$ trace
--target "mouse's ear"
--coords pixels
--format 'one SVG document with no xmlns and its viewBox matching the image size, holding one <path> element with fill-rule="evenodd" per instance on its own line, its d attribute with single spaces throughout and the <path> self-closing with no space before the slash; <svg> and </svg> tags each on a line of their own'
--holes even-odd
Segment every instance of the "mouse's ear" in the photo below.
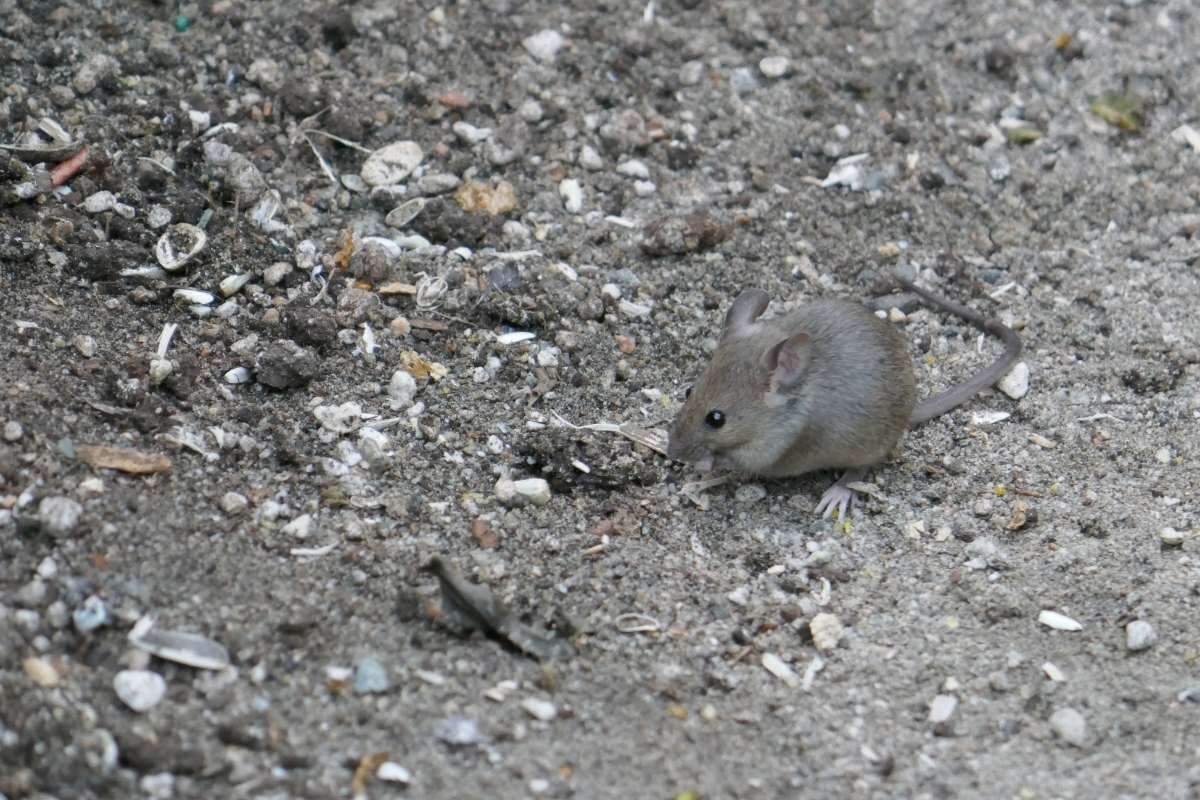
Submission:
<svg viewBox="0 0 1200 800">
<path fill-rule="evenodd" d="M 746 326 L 754 322 L 766 309 L 770 301 L 769 294 L 759 289 L 747 289 L 740 293 L 727 312 L 724 325 L 724 335 L 737 334 L 739 328 Z"/>
<path fill-rule="evenodd" d="M 775 392 L 792 387 L 800 380 L 807 368 L 811 357 L 810 336 L 806 333 L 799 333 L 775 343 L 763 353 L 762 362 L 768 372 L 769 392 Z"/>
</svg>

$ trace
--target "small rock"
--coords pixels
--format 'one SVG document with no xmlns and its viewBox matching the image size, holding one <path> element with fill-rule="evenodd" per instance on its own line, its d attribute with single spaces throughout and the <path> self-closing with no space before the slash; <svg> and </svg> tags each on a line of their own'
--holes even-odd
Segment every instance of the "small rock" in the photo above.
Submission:
<svg viewBox="0 0 1200 800">
<path fill-rule="evenodd" d="M 523 39 L 522 44 L 528 53 L 539 61 L 548 62 L 554 61 L 559 51 L 565 44 L 564 37 L 555 30 L 546 29 Z"/>
<path fill-rule="evenodd" d="M 641 245 L 643 251 L 652 256 L 681 255 L 701 250 L 711 249 L 729 237 L 729 229 L 720 223 L 707 212 L 699 211 L 687 215 L 663 217 L 647 225 L 645 238 Z"/>
<path fill-rule="evenodd" d="M 809 626 L 816 648 L 822 652 L 829 652 L 837 648 L 843 634 L 843 627 L 838 616 L 824 612 L 816 615 L 811 621 Z"/>
<path fill-rule="evenodd" d="M 1085 720 L 1081 713 L 1070 707 L 1064 707 L 1054 711 L 1049 720 L 1049 724 L 1054 733 L 1067 743 L 1080 748 L 1085 746 L 1087 733 Z"/>
<path fill-rule="evenodd" d="M 958 699 L 954 695 L 946 694 L 940 694 L 934 697 L 930 704 L 929 721 L 935 725 L 939 725 L 948 722 L 956 709 L 958 704 Z"/>
<path fill-rule="evenodd" d="M 273 287 L 279 285 L 293 270 L 292 263 L 280 261 L 281 262 L 275 262 L 266 268 L 263 273 L 263 281 L 266 286 Z"/>
<path fill-rule="evenodd" d="M 236 492 L 231 491 L 225 493 L 220 500 L 220 506 L 223 512 L 229 515 L 236 515 L 245 512 L 249 505 L 249 501 L 246 496 Z"/>
<path fill-rule="evenodd" d="M 535 698 L 527 698 L 521 702 L 522 708 L 533 718 L 543 721 L 549 721 L 554 719 L 558 713 L 557 707 L 551 702 Z"/>
<path fill-rule="evenodd" d="M 619 174 L 629 177 L 645 180 L 650 179 L 650 172 L 648 168 L 642 161 L 633 159 L 623 162 L 618 165 L 616 169 Z"/>
<path fill-rule="evenodd" d="M 1178 547 L 1182 545 L 1186 537 L 1185 532 L 1177 530 L 1171 527 L 1165 527 L 1161 529 L 1159 536 L 1161 542 L 1164 546 L 1171 547 Z"/>
<path fill-rule="evenodd" d="M 166 692 L 166 681 L 157 673 L 146 670 L 123 670 L 114 677 L 113 687 L 120 700 L 135 712 L 142 713 L 152 708 L 162 700 Z"/>
<path fill-rule="evenodd" d="M 13 443 L 19 441 L 23 435 L 23 429 L 20 423 L 16 421 L 9 421 L 4 424 L 3 435 L 4 440 Z"/>
<path fill-rule="evenodd" d="M 744 483 L 739 486 L 735 492 L 735 501 L 742 504 L 750 504 L 758 502 L 765 498 L 767 494 L 766 490 L 763 486 L 753 483 Z"/>
<path fill-rule="evenodd" d="M 583 191 L 579 182 L 574 179 L 565 179 L 559 183 L 559 194 L 563 198 L 564 208 L 571 213 L 580 213 L 583 203 Z"/>
<path fill-rule="evenodd" d="M 16 605 L 26 608 L 38 608 L 46 604 L 48 596 L 48 587 L 45 581 L 39 578 L 35 578 L 16 591 L 13 596 Z"/>
<path fill-rule="evenodd" d="M 290 340 L 284 339 L 274 343 L 258 356 L 255 367 L 256 377 L 260 384 L 279 390 L 304 386 L 316 377 L 320 364 L 318 356 L 312 351 L 305 348 Z"/>
<path fill-rule="evenodd" d="M 761 73 L 766 77 L 770 79 L 774 79 L 782 77 L 788 73 L 790 69 L 790 61 L 786 57 L 780 56 L 769 56 L 761 60 L 758 65 Z"/>
<path fill-rule="evenodd" d="M 1127 648 L 1134 653 L 1146 650 L 1153 646 L 1158 641 L 1158 635 L 1152 624 L 1144 620 L 1134 620 L 1126 625 L 1126 640 Z"/>
<path fill-rule="evenodd" d="M 304 514 L 295 518 L 282 527 L 282 533 L 301 539 L 309 538 L 316 529 L 316 524 L 314 518 L 309 514 Z"/>
<path fill-rule="evenodd" d="M 81 505 L 71 498 L 60 496 L 51 496 L 41 500 L 38 507 L 38 518 L 43 530 L 52 537 L 58 537 L 67 535 L 73 532 L 77 526 L 83 510 Z"/>
<path fill-rule="evenodd" d="M 369 656 L 360 660 L 355 667 L 354 691 L 358 694 L 384 693 L 390 690 L 392 685 L 385 668 L 378 659 Z"/>
<path fill-rule="evenodd" d="M 514 481 L 512 486 L 516 496 L 538 506 L 545 505 L 550 502 L 552 495 L 550 487 L 546 480 L 539 478 L 528 478 Z"/>
<path fill-rule="evenodd" d="M 584 145 L 580 150 L 577 161 L 580 166 L 590 171 L 598 171 L 604 168 L 605 162 L 596 149 L 589 145 Z"/>
<path fill-rule="evenodd" d="M 1022 361 L 1014 365 L 1004 377 L 997 383 L 997 388 L 1013 400 L 1019 400 L 1027 394 L 1029 387 L 1030 370 L 1026 362 Z"/>
<path fill-rule="evenodd" d="M 39 657 L 31 657 L 24 660 L 22 664 L 25 674 L 33 683 L 44 688 L 53 688 L 59 684 L 62 676 L 50 660 Z"/>
<path fill-rule="evenodd" d="M 107 607 L 103 600 L 95 595 L 90 595 L 73 613 L 72 618 L 76 630 L 85 634 L 109 623 L 110 617 Z"/>
<path fill-rule="evenodd" d="M 449 745 L 461 747 L 474 746 L 485 742 L 486 738 L 480 729 L 478 722 L 474 719 L 462 716 L 451 716 L 440 723 L 435 731 L 436 738 Z"/>
</svg>

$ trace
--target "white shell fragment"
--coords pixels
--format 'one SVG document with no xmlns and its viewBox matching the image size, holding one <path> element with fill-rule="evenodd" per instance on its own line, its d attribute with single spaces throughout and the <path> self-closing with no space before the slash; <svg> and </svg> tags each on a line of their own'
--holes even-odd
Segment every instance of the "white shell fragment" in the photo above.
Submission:
<svg viewBox="0 0 1200 800">
<path fill-rule="evenodd" d="M 200 290 L 185 288 L 180 289 L 176 289 L 173 294 L 174 298 L 186 304 L 203 305 L 210 305 L 216 300 L 215 296 L 211 293 Z"/>
<path fill-rule="evenodd" d="M 1082 630 L 1082 625 L 1073 619 L 1054 611 L 1048 610 L 1043 610 L 1039 613 L 1038 622 L 1051 628 L 1064 631 L 1076 632 Z"/>
<path fill-rule="evenodd" d="M 535 333 L 529 332 L 515 331 L 503 334 L 497 337 L 497 342 L 502 345 L 506 346 L 537 338 Z"/>
<path fill-rule="evenodd" d="M 425 207 L 427 203 L 426 198 L 414 198 L 403 203 L 393 209 L 385 216 L 385 222 L 389 227 L 402 228 L 414 219 Z"/>
<path fill-rule="evenodd" d="M 186 223 L 178 223 L 168 227 L 157 242 L 155 250 L 156 257 L 160 265 L 169 272 L 179 271 L 207 245 L 207 234 L 197 226 Z"/>
<path fill-rule="evenodd" d="M 222 296 L 227 298 L 237 293 L 248 283 L 251 278 L 251 273 L 243 273 L 228 276 L 219 282 L 219 289 Z"/>
<path fill-rule="evenodd" d="M 1046 662 L 1042 664 L 1043 673 L 1047 676 L 1048 679 L 1054 682 L 1066 682 L 1066 675 L 1054 664 L 1051 662 Z"/>
<path fill-rule="evenodd" d="M 390 761 L 387 761 L 379 765 L 375 774 L 377 779 L 384 781 L 406 785 L 410 784 L 412 779 L 410 771 L 398 763 Z"/>
<path fill-rule="evenodd" d="M 1026 362 L 1022 361 L 1014 365 L 1004 377 L 997 384 L 998 389 L 1013 400 L 1019 400 L 1028 394 L 1030 371 Z"/>
<path fill-rule="evenodd" d="M 1011 416 L 1008 412 L 992 411 L 983 411 L 973 413 L 971 417 L 971 424 L 978 426 L 986 426 L 995 424 L 1009 418 Z"/>
<path fill-rule="evenodd" d="M 128 635 L 128 640 L 135 647 L 163 659 L 201 669 L 222 670 L 230 665 L 229 652 L 220 644 L 206 637 L 196 634 L 184 632 L 153 629 L 153 620 L 148 617 L 142 617 Z"/>
<path fill-rule="evenodd" d="M 135 712 L 144 713 L 159 703 L 166 694 L 166 683 L 160 674 L 146 670 L 122 670 L 115 675 L 113 682 L 114 690 L 123 703 Z"/>
<path fill-rule="evenodd" d="M 250 382 L 252 376 L 250 370 L 245 367 L 236 367 L 226 372 L 223 376 L 224 381 L 230 384 L 236 385 Z"/>
<path fill-rule="evenodd" d="M 764 653 L 761 658 L 761 662 L 764 668 L 773 675 L 781 680 L 790 688 L 795 688 L 800 685 L 801 680 L 797 673 L 778 656 L 772 653 Z"/>
<path fill-rule="evenodd" d="M 360 171 L 361 178 L 371 187 L 397 184 L 410 175 L 422 162 L 424 154 L 420 146 L 414 141 L 402 141 L 387 145 L 373 152 L 365 161 Z"/>
</svg>

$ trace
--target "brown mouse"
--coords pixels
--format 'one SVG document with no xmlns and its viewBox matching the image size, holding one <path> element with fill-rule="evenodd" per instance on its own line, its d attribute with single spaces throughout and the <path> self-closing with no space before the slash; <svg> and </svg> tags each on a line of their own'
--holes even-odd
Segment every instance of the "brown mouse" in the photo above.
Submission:
<svg viewBox="0 0 1200 800">
<path fill-rule="evenodd" d="M 702 471 L 732 469 L 766 477 L 792 476 L 823 469 L 846 470 L 823 495 L 816 512 L 844 516 L 856 497 L 847 484 L 862 480 L 867 468 L 884 460 L 906 429 L 948 412 L 999 380 L 1018 359 L 1023 345 L 1016 333 L 996 320 L 989 320 L 970 309 L 922 289 L 899 274 L 896 281 L 922 299 L 1003 340 L 1006 350 L 997 360 L 965 382 L 917 404 L 914 376 L 905 338 L 899 330 L 858 303 L 840 299 L 817 299 L 781 317 L 759 320 L 771 298 L 758 288 L 742 291 L 727 312 L 721 340 L 703 374 L 693 386 L 669 431 L 668 457 L 696 465 Z"/>
</svg>

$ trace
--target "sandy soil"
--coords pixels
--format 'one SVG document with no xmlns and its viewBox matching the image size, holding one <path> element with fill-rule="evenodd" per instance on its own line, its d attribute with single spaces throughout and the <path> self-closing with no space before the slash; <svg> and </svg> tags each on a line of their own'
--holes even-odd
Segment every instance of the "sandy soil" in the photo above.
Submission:
<svg viewBox="0 0 1200 800">
<path fill-rule="evenodd" d="M 0 133 L 0 187 L 0 797 L 9 798 L 647 797 L 1200 798 L 1200 436 L 1200 49 L 1200 20 L 1192 3 L 887 2 L 423 3 L 0 1 Z M 818 296 L 876 297 L 900 260 L 918 267 L 923 282 L 1014 325 L 1025 340 L 1029 391 L 1017 400 L 994 391 L 910 434 L 870 478 L 878 489 L 848 530 L 812 513 L 831 475 L 725 484 L 696 497 L 680 492 L 694 474 L 618 433 L 564 427 L 604 422 L 661 430 L 703 364 L 731 298 L 746 285 L 769 290 L 778 309 Z M 998 352 L 956 320 L 915 307 L 902 317 L 922 394 L 946 387 Z M 437 555 L 507 605 L 510 629 L 543 628 L 560 637 L 545 659 L 456 624 L 427 565 Z M 199 668 L 128 633 L 147 614 L 161 631 L 192 632 L 219 646 Z M 198 228 L 207 246 L 172 273 L 155 254 L 164 234 L 184 250 Z M 369 154 L 404 141 L 383 171 Z M 83 166 L 59 163 L 87 146 Z"/>
</svg>

